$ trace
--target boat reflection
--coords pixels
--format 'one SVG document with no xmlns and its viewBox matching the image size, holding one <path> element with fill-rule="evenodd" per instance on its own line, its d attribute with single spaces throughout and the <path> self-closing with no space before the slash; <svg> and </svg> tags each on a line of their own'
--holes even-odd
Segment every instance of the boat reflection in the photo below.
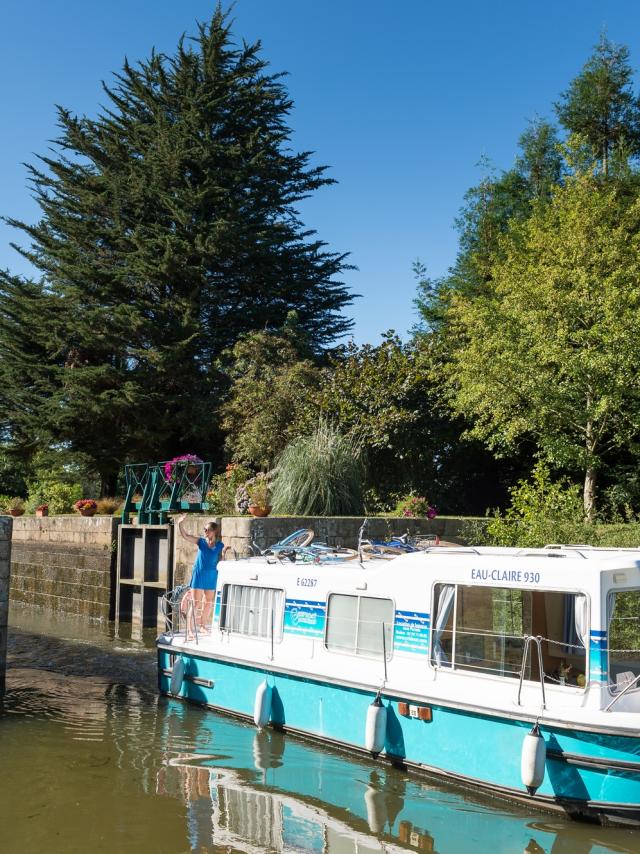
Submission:
<svg viewBox="0 0 640 854">
<path fill-rule="evenodd" d="M 164 725 L 165 761 L 157 776 L 157 792 L 181 799 L 185 803 L 191 851 L 213 851 L 222 846 L 253 852 L 291 851 L 342 854 L 349 852 L 414 851 L 460 854 L 472 851 L 490 851 L 494 854 L 604 854 L 608 852 L 637 852 L 640 842 L 636 831 L 607 830 L 560 819 L 473 795 L 455 787 L 436 785 L 382 766 L 374 770 L 364 762 L 320 748 L 273 730 L 257 731 L 245 724 L 168 701 Z M 187 737 L 197 752 L 185 754 L 172 749 L 185 743 L 185 728 L 198 728 Z"/>
</svg>

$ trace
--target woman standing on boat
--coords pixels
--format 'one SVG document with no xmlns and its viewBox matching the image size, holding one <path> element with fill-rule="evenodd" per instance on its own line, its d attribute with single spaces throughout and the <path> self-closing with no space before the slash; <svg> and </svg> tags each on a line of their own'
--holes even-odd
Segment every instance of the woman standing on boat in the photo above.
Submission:
<svg viewBox="0 0 640 854">
<path fill-rule="evenodd" d="M 188 595 L 194 600 L 197 624 L 200 630 L 208 630 L 212 614 L 213 601 L 217 583 L 218 572 L 217 567 L 219 559 L 224 557 L 226 550 L 223 543 L 219 540 L 219 528 L 216 522 L 210 522 L 205 525 L 204 536 L 198 537 L 188 533 L 184 528 L 185 513 L 178 520 L 178 528 L 182 537 L 198 546 L 198 552 L 193 566 L 190 584 L 191 590 Z"/>
</svg>

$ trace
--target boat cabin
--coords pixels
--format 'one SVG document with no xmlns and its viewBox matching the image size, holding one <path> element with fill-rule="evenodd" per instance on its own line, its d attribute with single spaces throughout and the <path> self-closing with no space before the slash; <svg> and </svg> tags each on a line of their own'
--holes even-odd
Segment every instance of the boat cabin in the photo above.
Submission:
<svg viewBox="0 0 640 854">
<path fill-rule="evenodd" d="M 349 561 L 342 563 L 300 563 L 287 560 L 257 558 L 221 563 L 214 621 L 224 645 L 240 656 L 254 657 L 261 648 L 269 660 L 295 665 L 298 658 L 313 670 L 349 675 L 356 659 L 363 681 L 415 682 L 417 658 L 432 680 L 467 674 L 492 680 L 523 680 L 532 702 L 536 696 L 525 683 L 567 691 L 583 706 L 585 691 L 596 688 L 598 708 L 623 691 L 627 695 L 616 710 L 640 709 L 640 691 L 634 691 L 640 678 L 640 550 L 603 549 L 564 546 L 533 550 L 485 548 L 439 548 L 401 556 L 389 561 Z"/>
</svg>

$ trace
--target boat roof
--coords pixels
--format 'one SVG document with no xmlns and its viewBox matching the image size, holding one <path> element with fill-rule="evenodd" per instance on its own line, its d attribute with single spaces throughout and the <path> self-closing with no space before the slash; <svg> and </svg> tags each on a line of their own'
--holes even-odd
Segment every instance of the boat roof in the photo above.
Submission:
<svg viewBox="0 0 640 854">
<path fill-rule="evenodd" d="M 247 580 L 257 579 L 256 570 L 263 582 L 268 578 L 282 582 L 283 576 L 294 586 L 300 584 L 301 576 L 314 577 L 330 585 L 337 580 L 358 585 L 365 581 L 398 582 L 402 585 L 416 581 L 424 582 L 426 572 L 429 582 L 442 581 L 499 586 L 522 586 L 537 588 L 572 589 L 599 586 L 602 573 L 610 573 L 612 582 L 621 586 L 640 586 L 640 548 L 602 548 L 583 545 L 553 545 L 542 548 L 473 547 L 435 547 L 390 558 L 321 562 L 294 562 L 265 556 L 221 563 L 225 581 L 233 583 L 243 565 L 249 572 Z M 224 570 L 225 564 L 230 570 L 228 577 Z"/>
</svg>

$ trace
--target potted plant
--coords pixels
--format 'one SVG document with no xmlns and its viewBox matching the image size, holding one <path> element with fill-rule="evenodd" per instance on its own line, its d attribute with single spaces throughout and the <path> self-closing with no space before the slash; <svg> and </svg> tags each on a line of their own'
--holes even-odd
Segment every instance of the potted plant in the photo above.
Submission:
<svg viewBox="0 0 640 854">
<path fill-rule="evenodd" d="M 267 517 L 271 511 L 270 496 L 270 486 L 267 477 L 264 473 L 259 473 L 256 477 L 246 483 L 246 488 L 249 498 L 248 510 L 251 515 L 258 517 Z"/>
<path fill-rule="evenodd" d="M 569 676 L 572 666 L 567 664 L 563 661 L 559 666 L 558 670 L 559 682 L 560 685 L 565 685 L 566 681 Z"/>
<path fill-rule="evenodd" d="M 97 512 L 97 502 L 92 499 L 80 499 L 73 504 L 75 508 L 82 516 L 91 517 Z"/>
<path fill-rule="evenodd" d="M 48 504 L 39 504 L 35 509 L 35 513 L 36 517 L 44 517 L 48 516 Z"/>
<path fill-rule="evenodd" d="M 410 492 L 408 495 L 398 501 L 394 511 L 394 515 L 410 518 L 424 517 L 428 519 L 434 519 L 437 515 L 437 508 L 433 505 L 423 496 L 418 496 Z"/>
<path fill-rule="evenodd" d="M 14 517 L 18 517 L 24 514 L 25 510 L 25 506 L 24 502 L 21 498 L 17 497 L 9 498 L 5 505 L 5 509 L 8 513 Z"/>
</svg>

